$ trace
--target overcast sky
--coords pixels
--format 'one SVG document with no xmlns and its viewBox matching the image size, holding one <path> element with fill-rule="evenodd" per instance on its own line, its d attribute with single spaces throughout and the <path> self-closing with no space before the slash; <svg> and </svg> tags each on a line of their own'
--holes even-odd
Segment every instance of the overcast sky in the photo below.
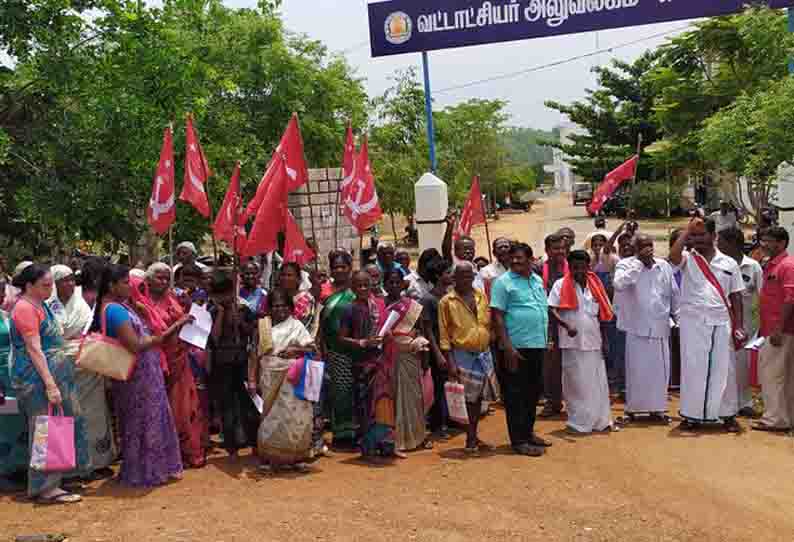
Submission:
<svg viewBox="0 0 794 542">
<path fill-rule="evenodd" d="M 448 87 L 561 60 L 687 26 L 689 21 L 652 25 L 590 33 L 430 52 L 431 82 L 434 91 L 434 106 L 438 108 L 471 98 L 508 100 L 511 124 L 548 129 L 564 121 L 558 113 L 545 107 L 544 101 L 550 99 L 566 103 L 584 96 L 586 88 L 594 86 L 594 77 L 590 70 L 595 64 L 608 62 L 612 58 L 634 59 L 645 50 L 662 44 L 668 37 L 660 37 L 587 59 L 575 61 L 556 67 L 513 78 L 491 82 L 449 92 L 435 93 Z M 366 87 L 371 96 L 377 95 L 389 86 L 388 77 L 397 69 L 412 65 L 421 66 L 420 54 L 411 54 L 373 59 L 370 54 L 366 0 L 284 0 L 282 10 L 286 25 L 290 30 L 306 34 L 325 43 L 333 51 L 344 51 L 349 61 L 366 80 Z M 231 6 L 253 6 L 256 0 L 225 0 Z"/>
</svg>

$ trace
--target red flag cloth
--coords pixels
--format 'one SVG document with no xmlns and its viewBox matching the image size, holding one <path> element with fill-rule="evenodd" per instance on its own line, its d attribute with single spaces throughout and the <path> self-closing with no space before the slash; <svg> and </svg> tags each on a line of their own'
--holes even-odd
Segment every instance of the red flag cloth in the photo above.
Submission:
<svg viewBox="0 0 794 542">
<path fill-rule="evenodd" d="M 284 262 L 296 262 L 300 265 L 303 266 L 313 261 L 315 257 L 315 253 L 309 246 L 304 238 L 300 229 L 291 212 L 286 209 L 285 216 L 286 221 L 285 228 Z"/>
<path fill-rule="evenodd" d="M 639 157 L 635 154 L 634 156 L 607 174 L 594 193 L 592 200 L 588 205 L 587 209 L 590 214 L 597 214 L 606 202 L 624 181 L 634 178 L 636 171 Z"/>
<path fill-rule="evenodd" d="M 297 114 L 293 115 L 277 147 L 274 152 L 253 199 L 249 203 L 245 212 L 246 220 L 255 215 L 261 204 L 267 191 L 267 186 L 272 182 L 272 178 L 278 174 L 279 166 L 277 159 L 279 156 L 286 164 L 286 169 L 289 179 L 287 188 L 288 192 L 294 191 L 299 187 L 308 182 L 308 170 L 304 155 L 304 148 L 299 126 Z"/>
<path fill-rule="evenodd" d="M 228 246 L 233 247 L 236 253 L 241 254 L 244 250 L 247 242 L 240 191 L 240 164 L 238 160 L 236 164 L 227 192 L 222 205 L 218 212 L 213 228 L 215 238 L 226 242 Z"/>
<path fill-rule="evenodd" d="M 205 156 L 193 128 L 192 117 L 188 116 L 186 123 L 186 150 L 184 184 L 179 199 L 190 203 L 199 213 L 208 218 L 210 214 L 209 202 L 204 186 L 210 175 L 210 170 Z"/>
<path fill-rule="evenodd" d="M 283 229 L 286 218 L 289 175 L 287 171 L 286 164 L 282 156 L 277 154 L 275 171 L 267 185 L 261 203 L 258 208 L 255 219 L 246 244 L 244 255 L 249 256 L 255 256 L 271 252 L 278 248 L 278 233 Z"/>
<path fill-rule="evenodd" d="M 175 221 L 175 192 L 173 138 L 171 127 L 167 127 L 164 133 L 159 162 L 152 188 L 152 193 L 147 210 L 147 221 L 154 231 L 161 235 L 167 231 Z"/>
<path fill-rule="evenodd" d="M 473 179 L 469 195 L 463 208 L 455 234 L 455 239 L 464 236 L 469 236 L 474 225 L 486 223 L 479 177 L 475 176 Z"/>
<path fill-rule="evenodd" d="M 354 175 L 348 194 L 343 203 L 343 212 L 353 226 L 357 229 L 358 233 L 362 234 L 378 222 L 382 215 L 368 154 L 368 145 L 366 137 L 362 144 L 358 158 L 355 160 Z"/>
<path fill-rule="evenodd" d="M 350 193 L 350 188 L 352 184 L 354 174 L 355 156 L 355 144 L 353 135 L 352 126 L 348 124 L 344 150 L 342 168 L 343 178 L 339 188 L 340 192 L 340 202 L 345 202 Z"/>
</svg>

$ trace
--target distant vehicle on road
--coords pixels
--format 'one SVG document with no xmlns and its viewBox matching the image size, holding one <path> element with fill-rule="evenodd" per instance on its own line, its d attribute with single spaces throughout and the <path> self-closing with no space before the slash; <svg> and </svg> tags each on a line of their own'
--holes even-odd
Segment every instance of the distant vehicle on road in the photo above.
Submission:
<svg viewBox="0 0 794 542">
<path fill-rule="evenodd" d="M 589 203 L 592 199 L 593 195 L 593 191 L 592 187 L 590 183 L 575 183 L 573 187 L 572 194 L 573 205 L 575 206 L 581 203 Z"/>
</svg>

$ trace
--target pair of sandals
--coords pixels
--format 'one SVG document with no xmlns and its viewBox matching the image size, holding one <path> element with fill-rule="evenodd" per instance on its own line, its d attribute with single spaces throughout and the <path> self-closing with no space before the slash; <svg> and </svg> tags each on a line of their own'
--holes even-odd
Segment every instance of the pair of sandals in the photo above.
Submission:
<svg viewBox="0 0 794 542">
<path fill-rule="evenodd" d="M 41 505 L 51 505 L 74 504 L 82 501 L 82 497 L 78 494 L 60 490 L 59 492 L 49 496 L 40 496 L 36 498 L 36 504 Z"/>
<path fill-rule="evenodd" d="M 479 456 L 481 452 L 485 452 L 489 453 L 495 451 L 495 447 L 477 438 L 473 446 L 467 441 L 466 446 L 464 449 L 464 454 L 471 456 Z"/>
</svg>

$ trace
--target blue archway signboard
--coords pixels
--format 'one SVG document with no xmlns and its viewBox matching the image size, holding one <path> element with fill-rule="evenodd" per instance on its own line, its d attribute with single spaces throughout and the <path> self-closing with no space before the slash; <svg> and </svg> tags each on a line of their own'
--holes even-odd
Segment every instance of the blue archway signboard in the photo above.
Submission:
<svg viewBox="0 0 794 542">
<path fill-rule="evenodd" d="M 373 57 L 511 41 L 671 21 L 724 15 L 738 12 L 751 2 L 744 0 L 389 0 L 368 4 L 371 49 Z M 774 8 L 794 7 L 794 0 L 769 0 L 762 3 Z"/>
</svg>

